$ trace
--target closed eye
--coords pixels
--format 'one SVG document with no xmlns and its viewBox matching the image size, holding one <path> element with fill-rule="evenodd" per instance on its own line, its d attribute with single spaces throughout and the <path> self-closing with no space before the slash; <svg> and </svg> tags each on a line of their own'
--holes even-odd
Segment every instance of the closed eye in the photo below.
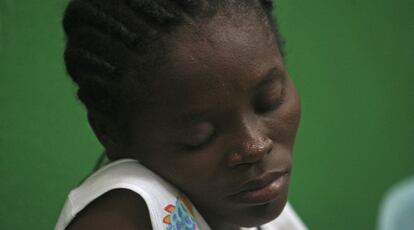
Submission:
<svg viewBox="0 0 414 230">
<path fill-rule="evenodd" d="M 180 136 L 181 142 L 180 140 L 179 144 L 182 148 L 183 149 L 187 151 L 195 151 L 200 150 L 206 146 L 213 141 L 217 132 L 216 133 L 216 128 L 209 122 L 197 122 L 184 129 Z"/>
<path fill-rule="evenodd" d="M 263 114 L 268 113 L 274 111 L 278 108 L 284 103 L 285 95 L 285 86 L 283 78 L 277 78 L 267 83 L 267 84 L 260 88 L 253 101 L 253 105 L 254 109 L 257 114 Z"/>
<path fill-rule="evenodd" d="M 258 101 L 256 106 L 255 104 L 255 112 L 258 114 L 265 114 L 277 110 L 284 102 L 285 97 L 284 96 L 284 90 L 282 90 L 282 92 L 280 96 L 275 99 L 262 99 L 263 101 L 259 102 Z"/>
<path fill-rule="evenodd" d="M 199 143 L 194 143 L 190 144 L 186 143 L 181 143 L 180 145 L 183 150 L 191 152 L 199 151 L 203 149 L 213 142 L 216 136 L 216 132 L 214 132 L 214 133 L 207 137 L 206 139 Z"/>
</svg>

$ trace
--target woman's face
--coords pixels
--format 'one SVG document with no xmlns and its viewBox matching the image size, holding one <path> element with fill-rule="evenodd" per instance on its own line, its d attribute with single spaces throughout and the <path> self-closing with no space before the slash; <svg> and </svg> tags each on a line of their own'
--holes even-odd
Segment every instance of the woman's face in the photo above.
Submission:
<svg viewBox="0 0 414 230">
<path fill-rule="evenodd" d="M 274 38 L 267 25 L 259 23 L 244 23 L 236 25 L 218 18 L 203 26 L 201 38 L 189 35 L 184 28 L 175 34 L 176 43 L 170 54 L 168 63 L 160 67 L 159 73 L 153 77 L 153 92 L 144 105 L 139 106 L 140 113 L 134 114 L 132 122 L 132 143 L 128 152 L 142 163 L 176 186 L 187 195 L 213 229 L 234 226 L 254 226 L 270 221 L 279 215 L 287 200 L 288 186 L 292 157 L 292 149 L 299 121 L 300 111 L 299 99 L 294 86 L 287 73 Z"/>
</svg>

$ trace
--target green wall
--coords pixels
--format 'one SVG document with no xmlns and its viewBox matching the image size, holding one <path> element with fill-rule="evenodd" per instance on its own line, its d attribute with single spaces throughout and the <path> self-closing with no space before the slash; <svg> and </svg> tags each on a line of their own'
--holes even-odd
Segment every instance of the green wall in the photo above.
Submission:
<svg viewBox="0 0 414 230">
<path fill-rule="evenodd" d="M 279 0 L 278 14 L 281 28 L 288 42 L 287 51 L 288 66 L 302 96 L 303 115 L 295 152 L 295 166 L 290 198 L 299 213 L 311 229 L 323 230 L 374 229 L 380 200 L 388 188 L 396 182 L 414 173 L 414 148 L 412 144 L 414 135 L 414 44 L 414 2 L 409 0 L 350 0 L 346 1 L 332 0 Z M 0 213 L 0 230 L 34 229 L 52 229 L 68 191 L 90 172 L 99 154 L 102 150 L 86 123 L 85 112 L 75 98 L 75 88 L 65 75 L 62 58 L 64 38 L 60 26 L 61 15 L 65 5 L 63 0 L 24 1 L 20 0 L 0 0 Z"/>
</svg>

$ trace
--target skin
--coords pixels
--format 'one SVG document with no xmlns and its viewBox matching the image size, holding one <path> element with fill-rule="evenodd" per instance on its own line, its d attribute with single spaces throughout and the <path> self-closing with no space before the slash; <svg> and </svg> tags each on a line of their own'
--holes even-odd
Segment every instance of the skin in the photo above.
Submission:
<svg viewBox="0 0 414 230">
<path fill-rule="evenodd" d="M 113 190 L 103 195 L 94 201 L 79 213 L 66 229 L 71 230 L 111 230 L 109 229 L 134 230 L 141 229 L 146 230 L 152 229 L 148 210 L 146 208 L 145 201 L 135 193 L 131 191 L 123 189 L 116 189 L 118 190 Z"/>
<path fill-rule="evenodd" d="M 104 119 L 90 112 L 89 116 L 91 124 L 101 141 L 107 148 L 109 156 L 117 156 L 111 150 L 124 153 L 121 157 L 131 157 L 139 160 L 142 164 L 151 169 L 184 192 L 213 229 L 237 229 L 241 226 L 248 227 L 257 226 L 270 221 L 279 215 L 287 201 L 288 185 L 287 183 L 276 198 L 268 202 L 254 205 L 242 203 L 232 198 L 247 181 L 269 172 L 291 169 L 292 151 L 300 116 L 300 106 L 298 94 L 285 68 L 275 39 L 267 24 L 263 23 L 255 14 L 251 13 L 248 17 L 237 21 L 227 20 L 219 15 L 205 23 L 198 35 L 190 36 L 192 28 L 182 27 L 173 35 L 174 45 L 169 54 L 169 61 L 154 75 L 153 92 L 143 104 L 131 109 L 129 122 L 130 132 L 129 145 L 117 149 L 116 138 L 107 134 L 109 130 L 113 130 Z M 142 212 L 147 214 L 146 207 L 139 196 L 133 196 L 130 203 L 126 202 L 124 206 L 114 208 L 110 205 L 117 196 L 109 194 L 106 199 L 99 198 L 96 202 L 102 202 L 100 210 L 108 209 L 119 213 L 132 212 L 139 216 L 132 225 L 137 229 L 147 229 L 149 221 Z M 88 218 L 94 210 L 81 215 Z M 138 205 L 130 207 L 133 202 Z M 79 227 L 74 229 L 88 229 Z"/>
</svg>

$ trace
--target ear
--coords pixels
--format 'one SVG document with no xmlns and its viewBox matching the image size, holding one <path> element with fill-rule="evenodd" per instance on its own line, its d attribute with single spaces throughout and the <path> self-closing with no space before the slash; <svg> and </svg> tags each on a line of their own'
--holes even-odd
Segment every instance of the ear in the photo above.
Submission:
<svg viewBox="0 0 414 230">
<path fill-rule="evenodd" d="M 90 125 L 99 141 L 104 147 L 106 151 L 105 151 L 109 159 L 117 159 L 121 157 L 122 151 L 122 137 L 119 126 L 118 122 L 103 114 L 95 110 L 88 110 L 88 120 Z"/>
</svg>

